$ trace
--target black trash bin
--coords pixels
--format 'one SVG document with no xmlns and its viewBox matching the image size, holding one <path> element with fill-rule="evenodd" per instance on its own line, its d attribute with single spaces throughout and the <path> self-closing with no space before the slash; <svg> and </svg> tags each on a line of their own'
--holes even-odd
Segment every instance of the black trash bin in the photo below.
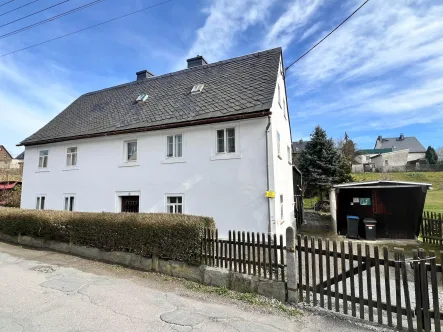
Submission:
<svg viewBox="0 0 443 332">
<path fill-rule="evenodd" d="M 364 218 L 363 222 L 365 226 L 365 236 L 366 240 L 376 240 L 376 226 L 377 222 L 375 219 L 371 218 Z"/>
<path fill-rule="evenodd" d="M 357 216 L 349 216 L 348 214 L 347 219 L 347 238 L 353 238 L 358 239 L 359 237 L 359 217 Z"/>
</svg>

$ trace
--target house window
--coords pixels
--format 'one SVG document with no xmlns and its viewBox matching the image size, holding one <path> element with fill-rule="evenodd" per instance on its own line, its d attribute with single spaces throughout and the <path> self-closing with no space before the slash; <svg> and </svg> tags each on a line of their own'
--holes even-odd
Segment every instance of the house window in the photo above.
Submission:
<svg viewBox="0 0 443 332">
<path fill-rule="evenodd" d="M 66 166 L 76 166 L 77 164 L 77 147 L 69 147 L 71 148 L 67 148 L 67 155 Z"/>
<path fill-rule="evenodd" d="M 125 161 L 128 162 L 132 162 L 137 161 L 137 140 L 132 140 L 134 141 L 126 141 L 125 144 Z"/>
<path fill-rule="evenodd" d="M 64 210 L 67 211 L 74 211 L 74 208 L 75 196 L 65 196 L 64 199 Z"/>
<path fill-rule="evenodd" d="M 228 129 L 223 129 L 217 130 L 217 153 L 235 153 L 236 148 L 235 147 L 235 128 L 226 128 Z"/>
<path fill-rule="evenodd" d="M 291 164 L 292 164 L 292 158 L 291 147 L 289 146 L 287 147 L 288 163 Z"/>
<path fill-rule="evenodd" d="M 173 135 L 167 136 L 167 158 L 172 158 L 176 157 L 177 158 L 182 157 L 182 149 L 183 141 L 181 133 L 176 135 Z"/>
<path fill-rule="evenodd" d="M 44 210 L 45 208 L 45 196 L 37 196 L 36 201 L 36 209 L 39 210 Z"/>
<path fill-rule="evenodd" d="M 280 195 L 280 212 L 281 214 L 280 219 L 283 220 L 284 218 L 283 200 L 283 195 Z"/>
<path fill-rule="evenodd" d="M 194 94 L 202 92 L 203 88 L 204 88 L 204 84 L 197 84 L 195 85 L 194 85 L 191 91 L 191 94 Z"/>
<path fill-rule="evenodd" d="M 39 153 L 39 162 L 38 167 L 41 168 L 47 168 L 48 164 L 48 160 L 49 150 L 41 150 Z"/>
<path fill-rule="evenodd" d="M 281 156 L 280 141 L 280 134 L 277 130 L 277 150 L 278 156 L 281 160 Z"/>
<path fill-rule="evenodd" d="M 385 162 L 385 166 L 388 166 L 389 165 L 389 161 L 387 160 L 383 161 Z"/>
<path fill-rule="evenodd" d="M 284 98 L 283 101 L 283 106 L 284 116 L 287 121 L 287 112 L 286 108 L 287 108 L 286 104 L 286 100 Z"/>
<path fill-rule="evenodd" d="M 281 108 L 281 96 L 280 87 L 278 84 L 278 102 Z"/>
<path fill-rule="evenodd" d="M 183 212 L 183 196 L 179 195 L 181 196 L 167 196 L 166 199 L 166 211 L 167 213 L 171 213 L 182 214 Z"/>
</svg>

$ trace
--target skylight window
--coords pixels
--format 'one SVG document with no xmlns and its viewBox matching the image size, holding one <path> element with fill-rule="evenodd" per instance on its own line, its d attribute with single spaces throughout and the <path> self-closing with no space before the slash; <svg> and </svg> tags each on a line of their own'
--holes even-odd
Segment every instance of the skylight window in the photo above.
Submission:
<svg viewBox="0 0 443 332">
<path fill-rule="evenodd" d="M 148 98 L 149 97 L 148 94 L 142 94 L 138 96 L 136 100 L 136 102 L 145 102 Z"/>
<path fill-rule="evenodd" d="M 194 85 L 191 91 L 191 94 L 195 94 L 199 93 L 203 90 L 204 84 L 198 84 Z"/>
</svg>

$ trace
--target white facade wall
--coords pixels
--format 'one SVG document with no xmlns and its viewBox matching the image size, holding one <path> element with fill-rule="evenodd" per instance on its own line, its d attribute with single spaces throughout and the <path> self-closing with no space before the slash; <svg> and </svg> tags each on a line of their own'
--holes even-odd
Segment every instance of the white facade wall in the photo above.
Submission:
<svg viewBox="0 0 443 332">
<path fill-rule="evenodd" d="M 423 151 L 423 153 L 417 152 L 413 152 L 415 153 L 409 153 L 407 162 L 413 161 L 417 161 L 420 160 L 425 159 L 426 155 Z"/>
<path fill-rule="evenodd" d="M 221 235 L 226 237 L 228 230 L 255 231 L 266 232 L 269 226 L 267 199 L 265 193 L 267 189 L 266 172 L 266 137 L 265 130 L 269 120 L 265 117 L 256 119 L 159 131 L 103 137 L 26 147 L 23 179 L 22 208 L 35 209 L 37 195 L 46 195 L 45 209 L 63 210 L 64 195 L 69 194 L 75 195 L 75 205 L 74 210 L 96 212 L 120 212 L 119 197 L 127 194 L 140 195 L 140 212 L 165 212 L 165 194 L 184 194 L 184 213 L 214 217 Z M 216 128 L 236 127 L 237 153 L 229 159 L 218 159 L 215 153 L 216 144 L 215 137 Z M 175 163 L 170 163 L 166 158 L 166 135 L 183 133 L 183 158 Z M 124 162 L 124 141 L 138 139 L 138 160 L 134 166 L 128 167 Z M 66 167 L 66 155 L 67 147 L 78 147 L 78 166 L 71 169 Z M 40 149 L 49 149 L 48 169 L 38 170 L 38 155 Z M 291 206 L 290 192 L 286 190 L 288 198 L 285 204 L 288 217 Z M 279 191 L 283 191 L 281 180 L 277 179 L 276 186 Z M 285 181 L 292 187 L 292 176 Z"/>
<path fill-rule="evenodd" d="M 284 70 L 281 62 L 280 65 L 273 103 L 271 110 L 272 111 L 270 133 L 270 145 L 273 147 L 269 149 L 271 165 L 271 170 L 270 189 L 276 192 L 275 198 L 271 199 L 271 233 L 285 234 L 286 229 L 289 225 L 295 227 L 294 210 L 294 198 L 292 168 L 292 149 L 288 155 L 288 146 L 291 150 L 292 142 L 289 121 L 289 113 L 287 107 L 287 100 L 285 82 L 283 74 Z M 280 155 L 278 155 L 277 140 L 277 131 L 280 135 Z M 283 195 L 283 219 L 281 215 L 280 195 Z M 280 102 L 278 94 L 278 87 L 280 87 Z"/>
</svg>

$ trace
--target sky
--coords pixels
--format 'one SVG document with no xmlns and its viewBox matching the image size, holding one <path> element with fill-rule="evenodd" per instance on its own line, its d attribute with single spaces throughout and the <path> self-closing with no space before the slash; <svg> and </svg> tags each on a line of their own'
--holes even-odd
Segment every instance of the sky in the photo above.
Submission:
<svg viewBox="0 0 443 332">
<path fill-rule="evenodd" d="M 186 59 L 197 55 L 203 55 L 209 63 L 280 46 L 287 66 L 311 47 L 360 5 L 362 0 L 173 0 L 152 9 L 36 47 L 0 58 L 0 141 L 14 156 L 23 151 L 15 145 L 38 130 L 82 94 L 135 80 L 137 71 L 147 69 L 158 75 L 186 68 Z M 322 126 L 332 138 L 339 139 L 346 132 L 357 144 L 358 148 L 373 148 L 377 136 L 395 137 L 402 133 L 406 136 L 416 136 L 424 146 L 443 147 L 443 2 L 436 0 L 371 0 L 337 31 L 287 71 L 286 81 L 293 140 L 308 139 L 316 124 Z M 165 0 L 105 0 L 88 8 L 10 36 L 6 34 L 88 3 L 93 0 L 70 0 L 38 14 L 12 22 L 64 0 L 41 0 L 9 13 L 5 13 L 32 1 L 30 0 L 0 0 L 0 55 L 51 39 L 160 2 Z"/>
</svg>

